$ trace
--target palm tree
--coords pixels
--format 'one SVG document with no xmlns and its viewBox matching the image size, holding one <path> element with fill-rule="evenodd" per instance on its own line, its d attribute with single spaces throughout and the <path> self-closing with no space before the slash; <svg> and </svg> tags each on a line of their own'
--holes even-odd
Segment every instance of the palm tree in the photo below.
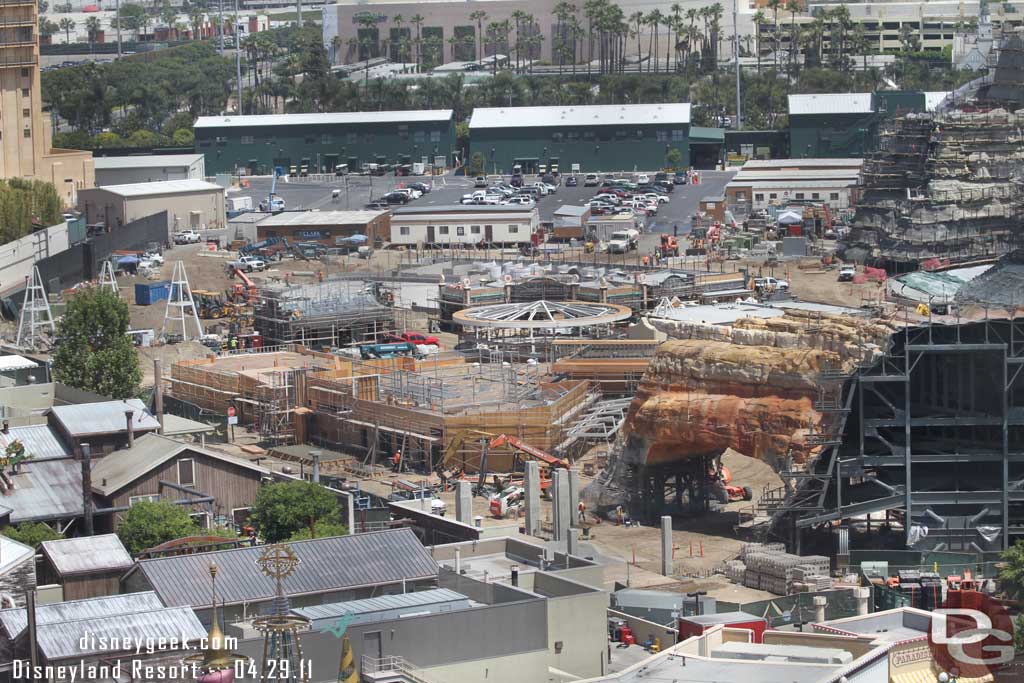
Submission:
<svg viewBox="0 0 1024 683">
<path fill-rule="evenodd" d="M 554 6 L 553 12 L 556 18 L 556 34 L 558 42 L 557 46 L 553 45 L 553 50 L 557 48 L 559 68 L 559 74 L 562 75 L 566 52 L 566 26 L 568 18 L 571 13 L 575 11 L 575 6 L 564 0 L 562 0 Z"/>
<path fill-rule="evenodd" d="M 523 43 L 522 36 L 522 26 L 528 15 L 524 10 L 517 10 L 513 12 L 512 17 L 515 22 L 516 36 L 514 48 L 515 49 L 516 63 L 516 72 L 518 73 L 520 69 L 520 57 L 521 47 Z"/>
<path fill-rule="evenodd" d="M 773 23 L 774 59 L 774 70 L 778 72 L 778 55 L 780 40 L 778 25 L 778 11 L 783 5 L 783 0 L 768 0 L 767 5 L 773 14 Z"/>
<path fill-rule="evenodd" d="M 63 17 L 58 23 L 58 27 L 65 32 L 66 36 L 66 44 L 70 44 L 70 31 L 74 29 L 76 25 L 75 21 L 67 17 Z"/>
<path fill-rule="evenodd" d="M 789 68 L 790 78 L 792 79 L 795 73 L 794 68 L 795 53 L 797 52 L 798 46 L 796 27 L 796 13 L 801 9 L 798 0 L 787 0 L 785 8 L 791 15 L 789 43 Z"/>
<path fill-rule="evenodd" d="M 671 71 L 671 56 L 678 38 L 678 33 L 682 8 L 678 3 L 674 3 L 670 9 L 672 13 L 670 18 L 666 19 L 668 31 L 668 36 L 666 42 L 666 71 Z M 672 41 L 672 34 L 674 30 L 676 33 L 676 41 Z M 677 64 L 678 62 L 678 52 L 677 55 Z"/>
<path fill-rule="evenodd" d="M 343 41 L 340 35 L 334 35 L 331 40 L 330 44 L 331 48 L 331 64 L 337 64 L 339 61 L 338 56 L 343 45 Z"/>
<path fill-rule="evenodd" d="M 85 26 L 87 30 L 87 38 L 90 43 L 95 42 L 101 29 L 101 23 L 98 17 L 94 16 L 90 16 L 85 22 Z"/>
<path fill-rule="evenodd" d="M 368 13 L 357 16 L 356 20 L 358 25 L 365 30 L 365 38 L 360 38 L 359 43 L 364 52 L 364 87 L 368 90 L 369 61 L 371 56 L 373 43 L 372 35 L 371 31 L 376 28 L 377 22 L 377 18 Z"/>
<path fill-rule="evenodd" d="M 642 48 L 641 41 L 642 27 L 645 21 L 645 17 L 642 12 L 638 11 L 630 15 L 628 20 L 634 28 L 632 32 L 637 41 L 637 58 L 638 72 L 642 71 Z"/>
<path fill-rule="evenodd" d="M 759 74 L 761 70 L 761 26 L 766 18 L 766 17 L 762 9 L 758 9 L 753 18 L 755 29 L 755 38 L 757 65 L 757 73 Z"/>
<path fill-rule="evenodd" d="M 416 36 L 414 40 L 416 49 L 415 61 L 417 74 L 420 70 L 421 62 L 421 52 L 422 40 L 421 35 L 422 25 L 425 20 L 423 16 L 417 13 L 411 17 L 410 21 L 416 28 Z"/>
<path fill-rule="evenodd" d="M 478 55 L 478 62 L 482 62 L 483 54 L 483 23 L 487 18 L 486 12 L 482 10 L 477 10 L 470 13 L 469 18 L 471 21 L 475 21 L 477 26 L 476 37 L 477 49 L 476 51 Z"/>
<path fill-rule="evenodd" d="M 686 51 L 686 57 L 685 61 L 688 68 L 689 67 L 692 56 L 693 43 L 696 29 L 695 24 L 698 14 L 696 9 L 690 7 L 685 14 L 686 18 L 689 22 L 689 26 L 686 32 L 687 36 Z"/>
<path fill-rule="evenodd" d="M 404 55 L 404 48 L 405 44 L 402 26 L 405 21 L 404 17 L 400 12 L 392 17 L 392 22 L 395 26 L 395 29 L 398 40 L 396 42 L 398 52 L 396 61 L 405 62 Z"/>
<path fill-rule="evenodd" d="M 600 15 L 603 3 L 602 0 L 585 0 L 583 10 L 588 23 L 586 31 L 588 39 L 588 74 L 591 72 L 593 59 L 595 26 Z"/>
<path fill-rule="evenodd" d="M 658 32 L 659 28 L 666 18 L 657 8 L 647 15 L 647 23 L 652 27 L 651 36 L 651 43 L 654 47 L 648 51 L 650 52 L 648 71 L 652 69 L 656 72 L 658 71 L 657 56 L 659 54 L 658 43 L 659 45 Z"/>
</svg>

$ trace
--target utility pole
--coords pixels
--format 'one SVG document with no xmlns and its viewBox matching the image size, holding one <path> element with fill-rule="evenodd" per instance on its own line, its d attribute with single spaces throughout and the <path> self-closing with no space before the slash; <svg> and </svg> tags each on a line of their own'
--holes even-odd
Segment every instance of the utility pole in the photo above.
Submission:
<svg viewBox="0 0 1024 683">
<path fill-rule="evenodd" d="M 239 33 L 239 0 L 235 0 L 235 22 L 234 31 L 236 43 L 235 47 L 236 51 L 236 70 L 237 92 L 237 108 L 239 116 L 243 113 L 242 106 L 242 87 L 241 64 L 241 46 L 240 41 L 241 37 Z"/>
<path fill-rule="evenodd" d="M 297 14 L 297 24 L 300 29 L 303 25 L 302 14 L 302 0 L 296 0 Z"/>
<path fill-rule="evenodd" d="M 225 47 L 224 22 L 223 6 L 224 0 L 218 0 L 219 23 L 220 43 L 220 52 L 222 57 L 224 55 Z"/>
<path fill-rule="evenodd" d="M 116 38 L 117 40 L 117 55 L 119 59 L 122 54 L 121 29 L 120 14 L 120 0 L 116 0 L 115 5 Z"/>
<path fill-rule="evenodd" d="M 735 78 L 736 98 L 736 130 L 742 129 L 741 94 L 741 77 L 738 26 L 738 0 L 733 0 L 734 41 Z"/>
</svg>

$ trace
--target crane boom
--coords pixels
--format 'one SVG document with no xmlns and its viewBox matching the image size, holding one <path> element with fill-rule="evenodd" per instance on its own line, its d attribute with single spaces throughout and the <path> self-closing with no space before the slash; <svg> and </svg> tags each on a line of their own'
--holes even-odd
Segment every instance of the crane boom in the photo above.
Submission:
<svg viewBox="0 0 1024 683">
<path fill-rule="evenodd" d="M 521 453 L 543 462 L 552 467 L 568 468 L 570 464 L 564 459 L 555 457 L 540 449 L 526 443 L 515 437 L 502 434 L 491 440 L 489 447 L 493 449 L 508 446 Z"/>
</svg>

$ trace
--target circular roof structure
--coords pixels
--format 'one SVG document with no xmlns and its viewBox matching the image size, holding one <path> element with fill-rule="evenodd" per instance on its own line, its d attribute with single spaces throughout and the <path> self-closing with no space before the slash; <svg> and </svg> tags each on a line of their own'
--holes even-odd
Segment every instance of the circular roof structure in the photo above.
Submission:
<svg viewBox="0 0 1024 683">
<path fill-rule="evenodd" d="M 601 325 L 628 319 L 633 314 L 629 307 L 613 304 L 570 301 L 557 302 L 544 300 L 527 302 L 487 305 L 468 308 L 453 314 L 454 322 L 467 327 L 483 327 L 513 329 L 552 329 Z"/>
</svg>

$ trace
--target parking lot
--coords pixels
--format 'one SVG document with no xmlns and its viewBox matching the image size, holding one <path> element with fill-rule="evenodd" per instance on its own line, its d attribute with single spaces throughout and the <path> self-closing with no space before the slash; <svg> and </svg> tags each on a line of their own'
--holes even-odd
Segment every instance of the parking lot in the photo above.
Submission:
<svg viewBox="0 0 1024 683">
<path fill-rule="evenodd" d="M 324 183 L 298 179 L 290 181 L 279 178 L 275 192 L 286 201 L 286 210 L 330 210 L 361 209 L 373 198 L 378 198 L 389 191 L 408 182 L 432 182 L 433 191 L 414 201 L 417 206 L 458 204 L 463 195 L 474 191 L 472 179 L 459 176 L 425 177 L 364 176 L 351 175 Z M 677 185 L 670 195 L 670 202 L 659 207 L 658 215 L 646 218 L 646 230 L 651 233 L 672 232 L 674 226 L 678 225 L 680 235 L 688 232 L 692 216 L 698 211 L 700 198 L 722 194 L 733 172 L 702 171 L 700 185 Z M 578 187 L 566 187 L 561 183 L 556 193 L 541 198 L 537 205 L 542 221 L 550 221 L 555 210 L 564 205 L 587 205 L 599 188 L 582 186 L 582 182 Z M 270 190 L 271 182 L 269 178 L 250 179 L 250 186 L 241 190 L 237 196 L 252 196 L 254 206 L 266 198 Z M 340 190 L 338 198 L 331 197 L 335 189 Z"/>
</svg>

